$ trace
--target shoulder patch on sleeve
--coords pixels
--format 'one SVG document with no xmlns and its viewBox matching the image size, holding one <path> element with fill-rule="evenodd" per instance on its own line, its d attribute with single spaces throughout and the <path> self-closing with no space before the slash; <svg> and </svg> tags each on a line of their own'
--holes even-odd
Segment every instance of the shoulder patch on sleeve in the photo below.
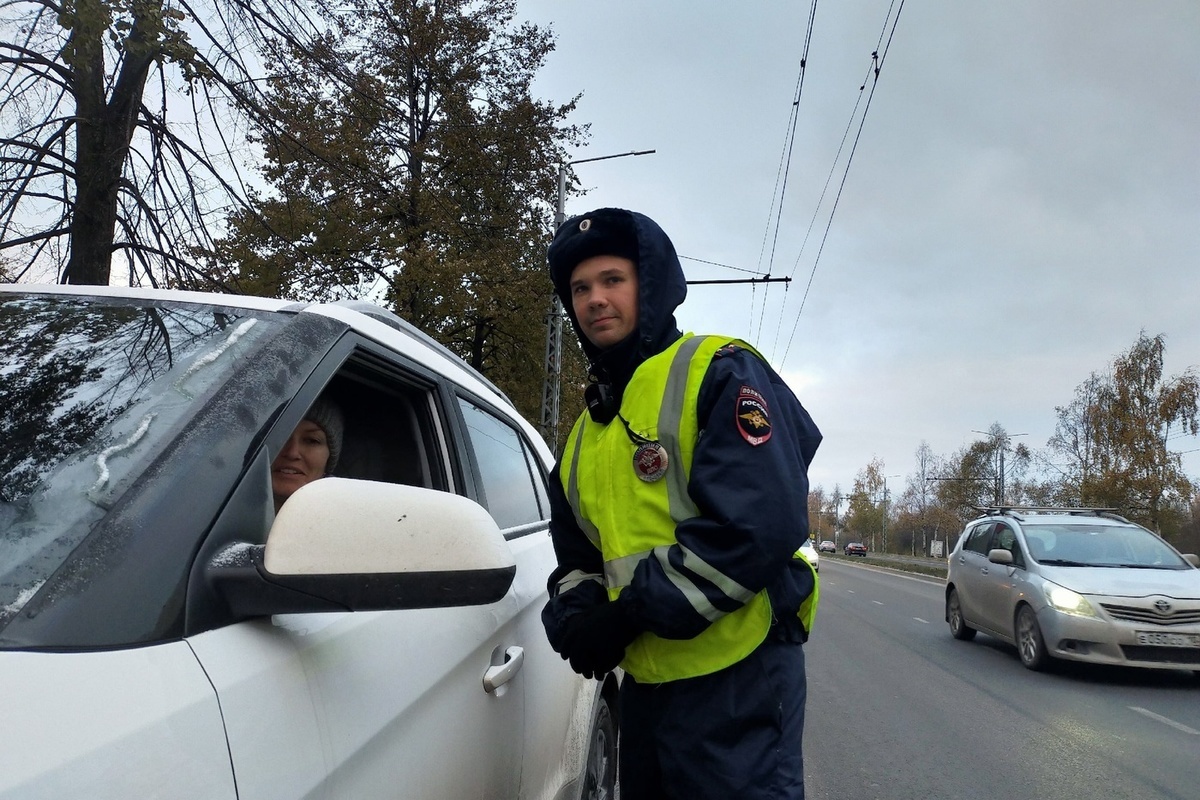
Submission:
<svg viewBox="0 0 1200 800">
<path fill-rule="evenodd" d="M 715 359 L 731 355 L 742 349 L 736 343 L 728 343 L 717 350 L 714 354 L 713 358 Z"/>
<path fill-rule="evenodd" d="M 756 390 L 744 384 L 740 387 L 735 408 L 735 423 L 740 434 L 751 446 L 758 446 L 770 440 L 772 430 L 767 404 L 764 397 Z"/>
</svg>

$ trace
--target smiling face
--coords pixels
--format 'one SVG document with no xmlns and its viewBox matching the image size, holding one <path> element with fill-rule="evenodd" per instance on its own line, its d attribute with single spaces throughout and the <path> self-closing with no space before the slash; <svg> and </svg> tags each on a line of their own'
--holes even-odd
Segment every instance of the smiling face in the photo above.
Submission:
<svg viewBox="0 0 1200 800">
<path fill-rule="evenodd" d="M 272 487 L 277 510 L 287 498 L 302 486 L 314 480 L 324 477 L 330 454 L 326 433 L 320 426 L 309 420 L 303 420 L 297 426 L 272 464 Z"/>
<path fill-rule="evenodd" d="M 638 283 L 636 265 L 630 260 L 619 256 L 601 255 L 582 260 L 571 273 L 570 286 L 573 309 L 580 328 L 589 341 L 598 348 L 607 349 L 622 341 L 636 329 L 638 321 Z"/>
</svg>

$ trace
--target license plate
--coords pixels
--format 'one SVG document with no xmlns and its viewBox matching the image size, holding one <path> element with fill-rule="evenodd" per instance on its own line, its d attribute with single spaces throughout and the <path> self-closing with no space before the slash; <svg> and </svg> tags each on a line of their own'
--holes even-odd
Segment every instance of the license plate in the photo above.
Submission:
<svg viewBox="0 0 1200 800">
<path fill-rule="evenodd" d="M 1149 632 L 1137 631 L 1136 636 L 1138 644 L 1143 645 L 1156 646 L 1200 648 L 1200 634 L 1188 634 L 1157 632 Z"/>
</svg>

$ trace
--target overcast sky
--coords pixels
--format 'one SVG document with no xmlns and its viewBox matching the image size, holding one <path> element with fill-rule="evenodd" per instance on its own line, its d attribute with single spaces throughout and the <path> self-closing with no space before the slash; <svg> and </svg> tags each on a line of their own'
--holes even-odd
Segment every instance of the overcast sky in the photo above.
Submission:
<svg viewBox="0 0 1200 800">
<path fill-rule="evenodd" d="M 1200 360 L 1200 2 L 1167 2 L 911 0 L 903 4 L 824 246 L 820 249 L 859 119 L 871 87 L 872 52 L 886 40 L 899 3 L 869 0 L 817 4 L 777 239 L 773 206 L 811 9 L 808 2 L 519 0 L 518 15 L 555 31 L 558 44 L 534 90 L 543 99 L 562 101 L 582 92 L 574 122 L 591 124 L 591 140 L 574 159 L 654 148 L 655 154 L 577 165 L 577 174 L 588 194 L 568 201 L 567 215 L 606 205 L 643 211 L 664 227 L 683 256 L 794 279 L 788 285 L 692 286 L 678 317 L 684 330 L 748 337 L 782 372 L 825 434 L 810 474 L 813 484 L 850 491 L 856 474 L 877 457 L 898 491 L 915 469 L 915 451 L 924 440 L 939 456 L 950 456 L 997 422 L 1031 448 L 1042 449 L 1055 430 L 1055 407 L 1071 402 L 1077 386 L 1134 344 L 1140 331 L 1166 335 L 1166 374 L 1176 376 Z M 689 281 L 750 276 L 684 258 Z M 1189 453 L 1184 463 L 1192 478 L 1200 477 L 1200 453 Z M 1200 448 L 1195 437 L 1176 440 L 1178 451 Z"/>
</svg>

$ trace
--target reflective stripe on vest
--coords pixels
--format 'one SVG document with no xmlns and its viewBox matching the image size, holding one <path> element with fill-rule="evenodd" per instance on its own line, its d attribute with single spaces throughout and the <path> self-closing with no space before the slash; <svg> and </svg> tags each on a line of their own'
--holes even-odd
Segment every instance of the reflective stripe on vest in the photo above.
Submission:
<svg viewBox="0 0 1200 800">
<path fill-rule="evenodd" d="M 765 639 L 771 620 L 771 607 L 765 592 L 751 592 L 684 547 L 677 548 L 677 563 L 667 558 L 675 541 L 675 525 L 700 513 L 686 491 L 694 448 L 699 433 L 696 409 L 700 385 L 716 351 L 731 339 L 687 335 L 639 366 L 622 396 L 621 414 L 635 435 L 660 442 L 667 452 L 667 471 L 661 480 L 647 483 L 638 478 L 632 463 L 636 446 L 619 417 L 606 425 L 593 422 L 584 413 L 569 435 L 560 477 L 579 526 L 602 551 L 609 597 L 614 598 L 630 583 L 639 562 L 655 557 L 667 576 L 697 612 L 712 623 L 692 640 L 665 639 L 650 633 L 641 634 L 628 648 L 621 666 L 640 683 L 662 682 L 713 673 L 743 659 Z"/>
<path fill-rule="evenodd" d="M 797 550 L 793 557 L 800 560 L 809 570 L 812 576 L 813 584 L 812 592 L 802 603 L 797 614 L 804 628 L 806 635 L 812 632 L 819 601 L 819 593 L 820 587 L 819 574 L 809 561 Z"/>
</svg>

